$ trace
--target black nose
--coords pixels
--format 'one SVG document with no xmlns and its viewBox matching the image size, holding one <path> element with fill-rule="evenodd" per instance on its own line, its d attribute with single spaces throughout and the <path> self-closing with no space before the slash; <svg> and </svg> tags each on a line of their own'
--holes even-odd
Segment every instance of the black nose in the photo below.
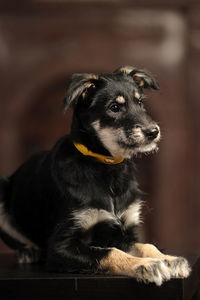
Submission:
<svg viewBox="0 0 200 300">
<path fill-rule="evenodd" d="M 156 127 L 152 127 L 144 130 L 143 128 L 144 135 L 149 139 L 147 140 L 153 140 L 157 137 L 159 133 L 159 129 Z"/>
</svg>

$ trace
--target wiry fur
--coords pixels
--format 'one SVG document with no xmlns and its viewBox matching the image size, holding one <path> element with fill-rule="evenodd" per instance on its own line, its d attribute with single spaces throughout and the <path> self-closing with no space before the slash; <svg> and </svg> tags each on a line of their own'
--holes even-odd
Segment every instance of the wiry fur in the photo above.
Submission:
<svg viewBox="0 0 200 300">
<path fill-rule="evenodd" d="M 135 170 L 132 156 L 142 152 L 147 153 L 157 149 L 157 144 L 160 138 L 160 129 L 147 113 L 142 102 L 144 98 L 143 88 L 159 89 L 156 81 L 148 72 L 131 67 L 125 66 L 110 74 L 74 74 L 64 102 L 65 110 L 71 105 L 75 108 L 70 135 L 61 138 L 51 150 L 40 153 L 32 157 L 26 162 L 10 177 L 0 179 L 0 229 L 2 238 L 9 246 L 18 250 L 20 263 L 27 263 L 39 261 L 42 252 L 49 269 L 59 272 L 100 272 L 133 276 L 139 281 L 148 282 L 154 282 L 159 285 L 172 277 L 187 277 L 189 273 L 189 267 L 185 259 L 166 256 L 158 251 L 152 251 L 152 245 L 135 244 L 138 240 L 137 230 L 140 222 L 141 202 L 142 193 L 135 178 Z M 114 164 L 104 164 L 96 158 L 81 153 L 74 145 L 74 143 L 82 144 L 94 153 L 121 158 L 120 163 Z"/>
</svg>

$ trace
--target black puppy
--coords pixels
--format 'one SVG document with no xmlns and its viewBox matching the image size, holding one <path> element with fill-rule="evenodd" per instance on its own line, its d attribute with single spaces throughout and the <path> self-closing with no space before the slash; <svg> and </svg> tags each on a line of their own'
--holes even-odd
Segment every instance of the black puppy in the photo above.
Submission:
<svg viewBox="0 0 200 300">
<path fill-rule="evenodd" d="M 2 239 L 19 252 L 19 262 L 35 262 L 39 260 L 40 250 L 44 253 L 49 269 L 60 272 L 108 272 L 113 274 L 134 276 L 138 281 L 154 282 L 158 285 L 172 277 L 187 277 L 191 271 L 185 258 L 163 255 L 154 245 L 137 243 L 139 239 L 137 231 L 140 221 L 140 214 L 142 203 L 140 199 L 142 194 L 138 187 L 132 157 L 138 153 L 145 153 L 157 150 L 157 144 L 160 138 L 160 128 L 148 115 L 143 104 L 143 88 L 158 89 L 155 79 L 145 71 L 129 67 L 122 67 L 110 74 L 75 74 L 73 78 L 65 99 L 65 110 L 72 104 L 74 108 L 74 113 L 70 135 L 59 140 L 52 150 L 43 152 L 32 157 L 24 164 L 9 178 L 2 178 L 0 182 L 0 226 Z"/>
</svg>

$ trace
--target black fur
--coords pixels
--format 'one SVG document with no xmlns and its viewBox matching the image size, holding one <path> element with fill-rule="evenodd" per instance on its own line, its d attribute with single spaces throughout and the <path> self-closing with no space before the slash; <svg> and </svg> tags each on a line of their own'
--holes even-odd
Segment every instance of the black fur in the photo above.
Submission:
<svg viewBox="0 0 200 300">
<path fill-rule="evenodd" d="M 152 76 L 137 69 L 127 67 L 127 73 L 119 69 L 113 73 L 97 75 L 89 74 L 79 74 L 74 76 L 64 102 L 66 110 L 70 104 L 74 106 L 74 113 L 71 132 L 69 136 L 62 137 L 51 150 L 40 153 L 32 157 L 19 168 L 14 174 L 0 182 L 0 201 L 3 205 L 4 213 L 8 218 L 11 225 L 46 253 L 46 259 L 50 269 L 62 272 L 97 272 L 100 260 L 110 252 L 109 247 L 114 247 L 127 251 L 132 244 L 138 239 L 136 225 L 125 227 L 123 218 L 117 217 L 117 212 L 125 210 L 137 199 L 142 195 L 135 178 L 135 170 L 132 156 L 140 151 L 141 146 L 151 145 L 152 141 L 145 133 L 147 129 L 157 126 L 147 113 L 142 103 L 143 95 L 143 88 L 149 87 L 155 89 L 159 88 Z M 91 151 L 105 155 L 113 156 L 112 149 L 103 142 L 99 136 L 99 131 L 106 128 L 111 128 L 118 135 L 115 145 L 123 151 L 119 155 L 125 158 L 123 162 L 114 165 L 104 164 L 93 157 L 83 155 L 74 146 L 74 142 L 85 145 Z M 113 220 L 107 219 L 97 222 L 87 230 L 77 225 L 73 213 L 92 208 L 109 212 L 114 216 Z M 141 128 L 144 141 L 140 143 L 134 139 L 133 132 L 134 128 Z M 143 86 L 133 75 L 139 72 L 143 75 L 144 82 Z M 120 96 L 125 98 L 126 103 L 116 103 L 116 98 Z M 94 124 L 98 120 L 100 129 L 95 129 Z M 118 133 L 119 128 L 123 133 L 123 137 Z M 135 95 L 135 91 L 140 95 L 139 99 Z M 9 232 L 4 232 L 9 236 Z"/>
</svg>

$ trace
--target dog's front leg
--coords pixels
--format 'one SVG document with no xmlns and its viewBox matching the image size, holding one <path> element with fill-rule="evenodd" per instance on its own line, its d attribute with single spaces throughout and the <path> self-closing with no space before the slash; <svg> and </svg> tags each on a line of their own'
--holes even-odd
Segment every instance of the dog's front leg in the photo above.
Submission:
<svg viewBox="0 0 200 300">
<path fill-rule="evenodd" d="M 167 267 L 169 268 L 171 277 L 176 278 L 185 278 L 189 276 L 191 270 L 189 265 L 186 259 L 182 257 L 178 257 L 169 255 L 166 255 L 159 251 L 154 245 L 150 244 L 135 243 L 131 248 L 130 252 L 129 253 L 135 256 L 147 258 L 147 257 L 156 258 L 163 260 Z"/>
<path fill-rule="evenodd" d="M 97 235 L 99 226 L 104 228 L 103 233 L 105 234 L 109 231 L 111 226 L 113 231 L 117 230 L 114 225 L 115 220 L 110 218 L 106 221 L 88 227 L 89 220 L 88 216 L 84 219 L 85 223 L 80 223 L 77 218 L 72 221 L 76 222 L 71 224 L 67 223 L 64 223 L 58 226 L 52 238 L 48 253 L 48 263 L 49 269 L 58 272 L 83 273 L 107 273 L 115 275 L 125 275 L 133 277 L 138 281 L 147 282 L 153 282 L 160 286 L 164 280 L 170 280 L 170 273 L 168 268 L 162 259 L 146 257 L 145 258 L 133 256 L 115 247 L 105 246 L 101 246 L 101 241 L 97 247 Z M 80 222 L 80 211 L 79 213 L 79 220 Z M 101 211 L 101 215 L 105 212 Z"/>
<path fill-rule="evenodd" d="M 120 250 L 116 248 L 107 248 L 95 247 L 91 246 L 85 247 L 79 245 L 79 247 L 75 248 L 68 249 L 62 250 L 62 254 L 55 251 L 49 258 L 48 264 L 51 270 L 56 271 L 62 272 L 85 273 L 101 273 L 115 275 L 123 275 L 132 277 L 139 281 L 147 283 L 152 282 L 159 286 L 165 281 L 170 279 L 170 273 L 167 267 L 163 261 L 159 259 L 153 258 L 145 258 L 135 257 Z"/>
<path fill-rule="evenodd" d="M 157 285 L 161 285 L 165 281 L 171 279 L 170 273 L 168 268 L 165 264 L 161 259 L 153 258 L 148 257 L 144 258 L 133 256 L 120 250 L 116 248 L 112 248 L 106 256 L 102 258 L 99 264 L 99 269 L 105 271 L 111 274 L 118 275 L 125 275 L 133 277 L 138 281 L 141 281 L 146 283 L 153 282 Z"/>
</svg>

